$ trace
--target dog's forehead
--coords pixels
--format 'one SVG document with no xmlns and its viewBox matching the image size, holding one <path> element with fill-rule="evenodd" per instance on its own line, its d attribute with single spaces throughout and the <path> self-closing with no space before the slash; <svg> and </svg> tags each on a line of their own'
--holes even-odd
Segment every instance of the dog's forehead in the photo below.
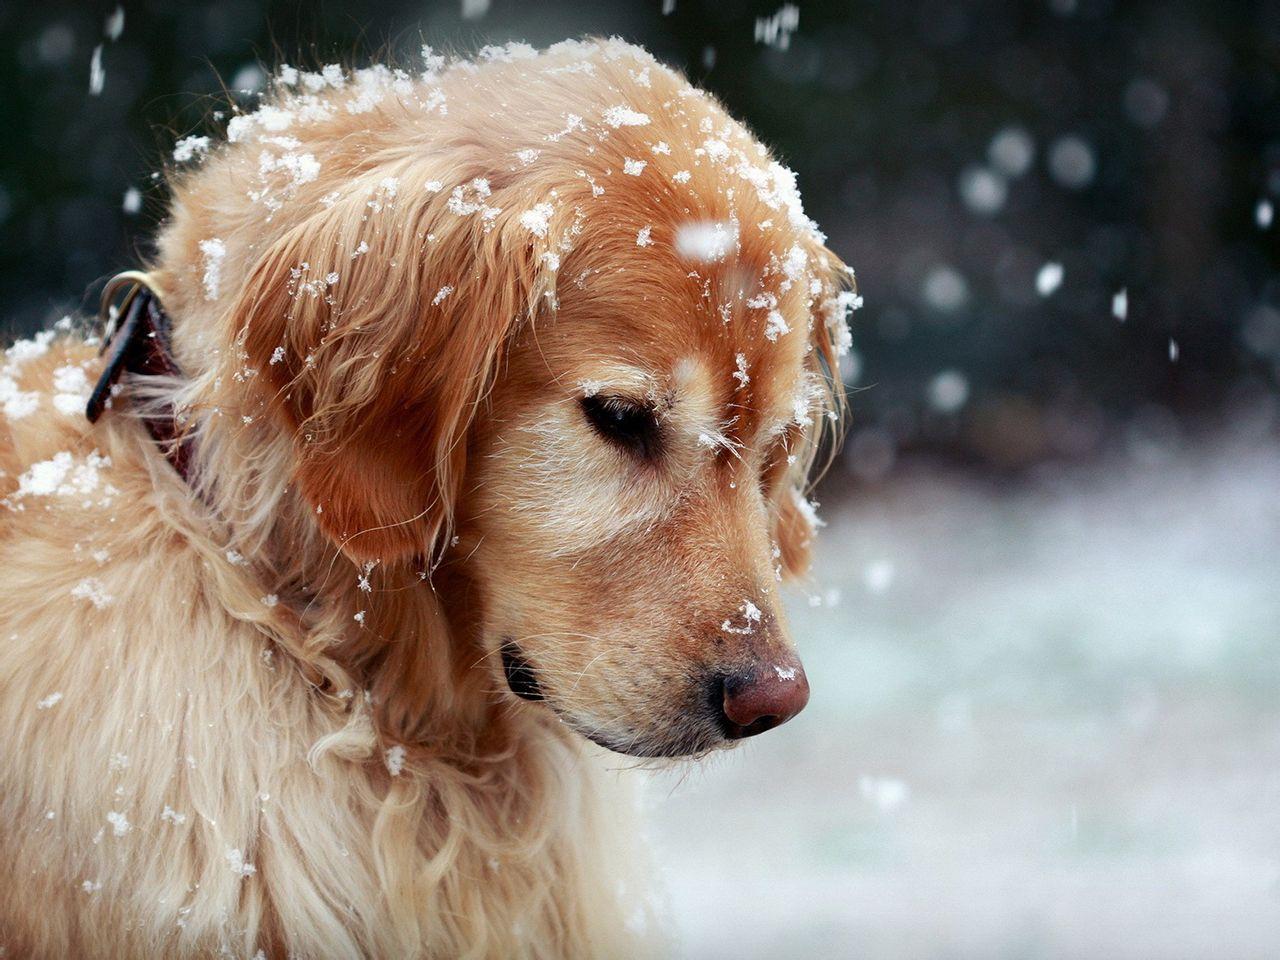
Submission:
<svg viewBox="0 0 1280 960">
<path fill-rule="evenodd" d="M 720 425 L 732 424 L 732 433 L 742 439 L 791 421 L 811 391 L 809 371 L 811 312 L 807 284 L 788 277 L 782 265 L 788 248 L 770 238 L 742 243 L 713 260 L 691 258 L 678 249 L 678 227 L 671 228 L 651 248 L 630 252 L 598 267 L 562 295 L 558 316 L 539 338 L 539 354 L 566 383 L 584 395 L 605 391 L 665 402 L 682 401 L 684 410 L 696 408 Z M 689 220 L 691 227 L 702 231 L 706 222 Z"/>
</svg>

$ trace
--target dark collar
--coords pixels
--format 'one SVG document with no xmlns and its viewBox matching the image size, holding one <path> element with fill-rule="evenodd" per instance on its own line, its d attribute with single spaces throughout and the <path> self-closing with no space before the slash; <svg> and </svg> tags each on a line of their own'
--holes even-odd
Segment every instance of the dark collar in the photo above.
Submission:
<svg viewBox="0 0 1280 960">
<path fill-rule="evenodd" d="M 112 299 L 126 285 L 131 285 L 120 307 L 118 326 L 107 332 L 101 352 L 106 355 L 106 364 L 89 398 L 85 414 L 91 423 L 96 423 L 118 392 L 115 388 L 125 371 L 136 377 L 181 377 L 181 371 L 173 356 L 170 345 L 170 321 L 143 273 L 129 272 L 117 276 L 108 282 L 103 294 L 104 312 L 109 307 Z M 172 410 L 165 414 L 145 416 L 141 418 L 148 431 L 171 464 L 184 480 L 190 483 L 194 457 L 193 442 L 177 422 Z"/>
</svg>

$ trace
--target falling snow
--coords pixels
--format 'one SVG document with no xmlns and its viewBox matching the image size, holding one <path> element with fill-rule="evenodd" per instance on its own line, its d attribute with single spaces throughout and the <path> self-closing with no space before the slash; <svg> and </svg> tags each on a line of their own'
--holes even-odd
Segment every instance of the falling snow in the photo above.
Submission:
<svg viewBox="0 0 1280 960">
<path fill-rule="evenodd" d="M 1113 295 L 1111 308 L 1113 317 L 1117 320 L 1123 323 L 1127 318 L 1129 305 L 1127 289 L 1121 289 Z"/>
<path fill-rule="evenodd" d="M 1035 284 L 1037 292 L 1041 297 L 1049 297 L 1058 290 L 1064 280 L 1064 268 L 1059 262 L 1047 262 L 1041 267 L 1036 276 Z"/>
</svg>

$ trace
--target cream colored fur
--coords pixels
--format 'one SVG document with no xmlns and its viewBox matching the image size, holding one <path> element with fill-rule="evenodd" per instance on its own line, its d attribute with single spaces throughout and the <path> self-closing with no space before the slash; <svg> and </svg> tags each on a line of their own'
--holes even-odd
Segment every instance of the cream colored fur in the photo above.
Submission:
<svg viewBox="0 0 1280 960">
<path fill-rule="evenodd" d="M 11 353 L 0 378 L 16 405 L 0 421 L 0 877 L 0 946 L 8 957 L 464 957 L 611 958 L 665 954 L 627 796 L 595 749 L 543 707 L 514 701 L 502 685 L 468 579 L 445 561 L 455 530 L 468 551 L 480 546 L 463 508 L 469 424 L 498 377 L 508 324 L 556 307 L 555 260 L 581 228 L 567 214 L 522 252 L 501 244 L 556 179 L 521 180 L 513 153 L 528 141 L 562 157 L 568 178 L 590 198 L 592 153 L 553 138 L 569 114 L 605 111 L 621 90 L 653 116 L 688 87 L 642 52 L 614 42 L 573 46 L 521 66 L 499 57 L 420 78 L 372 77 L 367 108 L 353 82 L 317 95 L 333 115 L 292 124 L 273 151 L 319 158 L 319 177 L 278 166 L 263 172 L 261 132 L 218 150 L 198 171 L 179 174 L 150 273 L 172 318 L 184 382 L 133 384 L 96 427 L 76 413 L 78 369 L 91 383 L 99 369 L 94 342 L 72 332 Z M 466 330 L 470 354 L 440 364 L 453 377 L 424 451 L 423 489 L 401 505 L 402 483 L 387 494 L 388 525 L 345 518 L 401 467 L 378 447 L 356 457 L 372 428 L 340 419 L 346 410 L 401 409 L 385 397 L 397 325 L 353 319 L 354 334 L 389 338 L 344 355 L 332 320 L 316 319 L 317 359 L 291 356 L 294 380 L 277 384 L 247 318 L 291 280 L 271 273 L 310 257 L 310 283 L 332 263 L 365 293 L 331 303 L 335 316 L 393 317 L 403 327 L 409 302 L 424 315 L 441 282 L 416 264 L 448 263 L 459 311 L 440 328 Z M 781 514 L 772 558 L 766 533 L 752 533 L 770 597 L 774 568 L 798 569 L 811 529 L 781 487 L 748 505 L 752 523 Z M 775 350 L 779 372 L 755 362 L 756 390 L 777 382 L 776 408 L 787 410 L 804 370 L 832 357 L 829 328 L 819 319 L 810 353 L 803 332 Z M 195 489 L 176 475 L 134 415 L 177 403 L 200 451 Z M 440 219 L 451 190 L 497 166 L 510 174 L 492 234 L 477 217 Z M 376 231 L 381 206 L 440 193 L 417 229 Z M 291 295 L 283 346 L 299 350 L 310 297 L 333 297 L 325 285 Z M 794 320 L 830 294 L 826 273 L 781 295 Z M 558 505 L 559 486 L 530 530 L 556 515 L 592 532 L 590 500 Z M 707 133 L 672 124 L 666 136 L 688 157 Z M 369 239 L 383 276 L 357 273 L 360 240 Z M 615 229 L 620 250 L 635 254 L 635 226 Z M 731 125 L 712 102 L 694 98 L 698 113 Z M 300 414 L 290 406 L 305 383 L 313 406 Z M 532 69 L 543 87 L 530 90 L 513 71 Z M 201 243 L 212 237 L 226 248 L 214 257 Z M 378 186 L 395 177 L 400 200 Z M 596 525 L 599 543 L 618 531 Z"/>
<path fill-rule="evenodd" d="M 281 650 L 282 627 L 262 599 L 277 583 L 257 568 L 228 561 L 229 537 L 183 485 L 143 431 L 128 419 L 108 417 L 99 428 L 53 410 L 46 398 L 39 411 L 0 431 L 4 489 L 28 466 L 73 452 L 72 477 L 94 453 L 110 460 L 90 490 L 14 498 L 0 518 L 0 722 L 6 734 L 0 757 L 0 940 L 9 957 L 297 956 L 302 957 L 540 957 L 644 955 L 648 888 L 634 884 L 628 799 L 574 734 L 534 716 L 480 746 L 476 732 L 440 726 L 437 742 L 410 748 L 404 770 L 392 778 L 364 691 L 351 687 L 352 699 L 320 695 Z M 58 341 L 44 359 L 23 366 L 22 385 L 39 388 L 66 363 L 92 365 L 95 352 L 74 341 Z M 317 614 L 306 641 L 318 647 L 349 629 L 350 607 L 335 601 L 335 615 Z M 406 603 L 405 618 L 433 619 L 430 590 L 418 588 L 427 605 Z"/>
</svg>

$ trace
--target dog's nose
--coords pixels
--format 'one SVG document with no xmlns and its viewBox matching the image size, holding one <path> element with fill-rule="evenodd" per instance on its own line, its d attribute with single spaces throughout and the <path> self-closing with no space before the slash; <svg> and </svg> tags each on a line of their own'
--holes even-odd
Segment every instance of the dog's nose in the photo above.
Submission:
<svg viewBox="0 0 1280 960">
<path fill-rule="evenodd" d="M 764 732 L 789 720 L 803 709 L 809 698 L 809 685 L 803 668 L 798 659 L 787 658 L 758 667 L 749 673 L 739 674 L 723 678 L 721 707 L 727 735 L 732 739 L 746 738 Z"/>
</svg>

